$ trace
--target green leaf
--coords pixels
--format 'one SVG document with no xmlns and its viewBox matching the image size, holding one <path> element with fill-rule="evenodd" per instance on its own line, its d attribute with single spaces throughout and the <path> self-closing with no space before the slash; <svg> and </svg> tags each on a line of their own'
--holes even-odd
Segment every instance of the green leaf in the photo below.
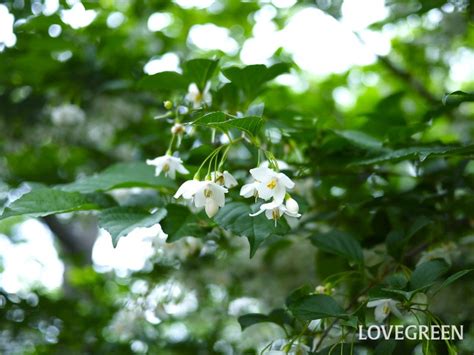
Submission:
<svg viewBox="0 0 474 355">
<path fill-rule="evenodd" d="M 397 345 L 397 343 L 394 339 L 391 339 L 387 340 L 383 340 L 378 343 L 375 349 L 375 355 L 390 355 L 394 352 Z"/>
<path fill-rule="evenodd" d="M 447 94 L 443 97 L 443 104 L 447 106 L 456 106 L 464 102 L 474 102 L 474 93 L 468 93 L 461 91 L 456 91 L 451 93 Z"/>
<path fill-rule="evenodd" d="M 203 92 L 205 88 L 207 82 L 211 79 L 215 72 L 218 64 L 218 60 L 200 59 L 194 59 L 184 63 L 183 68 L 184 72 L 184 76 L 188 79 L 189 82 L 194 82 L 197 86 L 200 91 Z"/>
<path fill-rule="evenodd" d="M 275 309 L 268 315 L 256 313 L 245 314 L 245 315 L 239 317 L 238 321 L 241 326 L 242 331 L 243 330 L 252 325 L 260 323 L 269 322 L 277 324 L 281 326 L 285 324 L 290 324 L 292 319 L 290 315 L 285 310 L 281 309 Z"/>
<path fill-rule="evenodd" d="M 347 130 L 342 131 L 336 130 L 334 132 L 339 136 L 344 138 L 348 141 L 354 145 L 364 149 L 373 150 L 380 150 L 383 145 L 381 141 L 361 131 Z"/>
<path fill-rule="evenodd" d="M 310 239 L 313 245 L 317 246 L 317 247 L 326 252 L 338 255 L 358 263 L 363 263 L 363 256 L 362 249 L 359 242 L 350 234 L 335 230 L 334 230 L 324 234 L 319 234 L 311 237 Z"/>
<path fill-rule="evenodd" d="M 186 206 L 174 204 L 170 204 L 166 208 L 168 212 L 167 216 L 161 223 L 164 232 L 168 234 L 167 242 L 173 242 L 184 237 L 198 237 L 203 234 L 202 230 L 204 225 L 203 220 L 200 216 L 193 213 Z"/>
<path fill-rule="evenodd" d="M 151 214 L 146 211 L 135 208 L 127 207 L 115 207 L 113 208 L 107 209 L 102 212 L 99 217 L 99 226 L 109 232 L 112 238 L 113 247 L 116 247 L 119 239 L 122 237 L 127 235 L 136 228 L 141 227 L 150 227 L 160 222 L 166 215 L 167 211 L 164 209 L 160 209 L 154 213 Z"/>
<path fill-rule="evenodd" d="M 463 146 L 445 146 L 423 147 L 411 147 L 387 152 L 372 158 L 365 159 L 349 164 L 349 166 L 356 166 L 377 164 L 410 159 L 418 159 L 422 161 L 431 156 L 457 156 L 470 155 L 474 154 L 474 144 Z"/>
<path fill-rule="evenodd" d="M 412 290 L 416 290 L 421 289 L 427 287 L 431 285 L 436 281 L 444 274 L 449 270 L 449 266 L 444 260 L 440 259 L 437 259 L 428 261 L 417 266 L 411 276 L 410 282 L 410 286 Z"/>
<path fill-rule="evenodd" d="M 252 99 L 259 93 L 262 88 L 262 85 L 280 75 L 289 71 L 289 65 L 285 63 L 279 63 L 269 67 L 262 65 L 250 65 L 242 68 L 236 67 L 231 67 L 223 70 L 223 74 L 234 84 L 244 92 L 248 99 Z"/>
<path fill-rule="evenodd" d="M 310 320 L 321 319 L 330 317 L 345 318 L 347 315 L 343 308 L 330 296 L 323 294 L 317 294 L 303 297 L 295 300 L 291 303 L 288 306 L 294 316 L 302 320 Z"/>
<path fill-rule="evenodd" d="M 415 221 L 408 231 L 406 237 L 406 239 L 410 239 L 412 237 L 419 231 L 429 224 L 433 223 L 432 220 L 424 216 L 418 216 Z"/>
<path fill-rule="evenodd" d="M 62 191 L 72 191 L 86 193 L 90 193 L 98 191 L 108 191 L 116 188 L 135 187 L 166 188 L 175 189 L 176 185 L 174 181 L 162 176 L 155 177 L 154 172 L 154 168 L 145 164 L 144 162 L 132 162 L 130 163 L 120 163 L 112 166 L 98 174 L 81 179 L 69 184 L 58 186 Z"/>
<path fill-rule="evenodd" d="M 55 189 L 45 188 L 41 188 L 32 191 L 24 195 L 7 207 L 0 217 L 2 219 L 13 216 L 26 215 L 33 217 L 41 217 L 53 214 L 63 213 L 84 210 L 90 210 L 99 209 L 104 206 L 100 200 L 92 196 L 88 196 L 75 192 L 68 192 Z"/>
<path fill-rule="evenodd" d="M 437 293 L 438 292 L 442 289 L 446 287 L 454 282 L 459 279 L 471 272 L 474 269 L 469 269 L 467 270 L 463 270 L 456 273 L 450 276 L 444 281 L 439 285 L 438 285 L 433 289 L 433 293 Z"/>
<path fill-rule="evenodd" d="M 169 71 L 165 71 L 152 75 L 148 75 L 142 78 L 138 83 L 138 88 L 143 90 L 156 91 L 164 91 L 166 92 L 171 91 L 186 90 L 190 82 L 182 75 L 176 72 Z"/>
<path fill-rule="evenodd" d="M 273 221 L 268 219 L 263 215 L 252 217 L 248 215 L 253 212 L 250 206 L 241 202 L 232 202 L 224 206 L 214 218 L 215 222 L 221 227 L 237 235 L 247 237 L 250 245 L 250 257 L 254 256 L 258 248 L 263 242 L 267 238 L 271 235 L 285 235 L 289 229 L 288 225 L 281 218 L 279 221 L 276 228 Z"/>
<path fill-rule="evenodd" d="M 203 125 L 220 129 L 226 131 L 233 129 L 238 129 L 245 132 L 251 136 L 256 136 L 260 130 L 263 124 L 263 118 L 256 116 L 251 116 L 239 118 L 222 112 L 214 112 L 205 115 L 199 118 L 192 122 L 193 125 Z"/>
</svg>

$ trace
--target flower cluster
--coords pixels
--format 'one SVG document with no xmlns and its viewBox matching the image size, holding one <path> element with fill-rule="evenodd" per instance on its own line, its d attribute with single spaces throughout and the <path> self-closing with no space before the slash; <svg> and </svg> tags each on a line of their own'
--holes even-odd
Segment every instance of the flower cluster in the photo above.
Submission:
<svg viewBox="0 0 474 355">
<path fill-rule="evenodd" d="M 272 199 L 272 201 L 261 205 L 259 210 L 250 216 L 255 216 L 264 213 L 268 219 L 273 219 L 276 223 L 278 219 L 285 215 L 296 218 L 300 217 L 298 203 L 287 193 L 287 189 L 291 189 L 296 185 L 288 176 L 283 173 L 274 171 L 268 167 L 261 166 L 250 170 L 250 173 L 254 179 L 254 181 L 241 187 L 240 195 L 247 198 L 251 197 L 260 198 L 266 201 Z"/>
</svg>

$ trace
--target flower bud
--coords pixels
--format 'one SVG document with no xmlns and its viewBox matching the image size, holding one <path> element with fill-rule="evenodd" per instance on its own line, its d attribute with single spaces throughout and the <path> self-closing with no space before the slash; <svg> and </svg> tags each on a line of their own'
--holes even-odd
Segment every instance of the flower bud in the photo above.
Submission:
<svg viewBox="0 0 474 355">
<path fill-rule="evenodd" d="M 288 211 L 295 214 L 298 214 L 299 210 L 299 206 L 297 202 L 297 201 L 290 197 L 291 198 L 287 199 L 285 204 Z"/>
<path fill-rule="evenodd" d="M 175 134 L 180 134 L 184 133 L 185 129 L 183 125 L 179 123 L 175 123 L 171 129 L 171 133 L 177 135 Z"/>
<path fill-rule="evenodd" d="M 165 109 L 170 110 L 173 108 L 173 102 L 169 100 L 165 100 L 167 101 L 164 101 L 163 105 Z"/>
</svg>

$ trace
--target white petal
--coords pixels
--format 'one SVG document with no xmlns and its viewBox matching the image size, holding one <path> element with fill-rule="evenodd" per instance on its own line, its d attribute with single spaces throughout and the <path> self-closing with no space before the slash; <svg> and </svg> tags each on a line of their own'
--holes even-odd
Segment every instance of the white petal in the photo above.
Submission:
<svg viewBox="0 0 474 355">
<path fill-rule="evenodd" d="M 216 215 L 219 209 L 219 207 L 215 200 L 211 198 L 207 198 L 205 202 L 205 211 L 209 218 L 211 218 Z"/>
<path fill-rule="evenodd" d="M 367 303 L 367 307 L 370 308 L 379 306 L 379 305 L 387 303 L 390 299 L 379 299 L 377 300 L 370 301 Z"/>
<path fill-rule="evenodd" d="M 224 180 L 224 186 L 228 188 L 231 188 L 238 185 L 238 183 L 236 179 L 227 171 L 225 171 L 223 172 Z"/>
<path fill-rule="evenodd" d="M 386 308 L 386 303 L 378 305 L 375 309 L 375 313 L 374 311 L 375 318 L 377 322 L 381 323 L 386 319 L 389 314 L 389 310 L 388 312 L 386 312 L 387 307 L 389 309 L 387 306 Z"/>
<path fill-rule="evenodd" d="M 274 190 L 268 188 L 266 184 L 262 183 L 261 183 L 256 186 L 256 190 L 258 191 L 258 197 L 259 197 L 265 200 L 268 200 L 273 197 L 274 193 Z"/>
<path fill-rule="evenodd" d="M 174 198 L 178 198 L 181 196 L 186 199 L 191 199 L 196 192 L 201 188 L 203 182 L 202 181 L 194 180 L 188 180 L 181 185 L 176 193 L 175 192 Z"/>
<path fill-rule="evenodd" d="M 251 183 L 243 185 L 240 191 L 240 195 L 247 198 L 252 197 L 253 197 L 256 191 L 256 186 L 255 182 L 253 183 Z"/>
<path fill-rule="evenodd" d="M 278 178 L 279 182 L 285 186 L 286 188 L 291 189 L 295 186 L 295 184 L 289 177 L 282 173 L 278 173 Z"/>
<path fill-rule="evenodd" d="M 206 198 L 204 193 L 204 189 L 200 189 L 194 196 L 194 203 L 197 208 L 199 208 L 204 207 L 206 202 Z"/>
<path fill-rule="evenodd" d="M 185 174 L 189 174 L 189 171 L 181 164 L 179 164 L 176 169 L 179 173 L 185 175 Z"/>
<path fill-rule="evenodd" d="M 257 167 L 259 168 L 254 168 L 250 170 L 251 175 L 257 180 L 260 181 L 264 181 L 273 177 L 277 174 L 272 170 L 268 168 L 264 167 Z"/>
<path fill-rule="evenodd" d="M 273 189 L 273 198 L 276 200 L 281 202 L 282 203 L 286 194 L 286 190 L 284 186 L 280 184 L 276 184 L 278 185 Z"/>
</svg>

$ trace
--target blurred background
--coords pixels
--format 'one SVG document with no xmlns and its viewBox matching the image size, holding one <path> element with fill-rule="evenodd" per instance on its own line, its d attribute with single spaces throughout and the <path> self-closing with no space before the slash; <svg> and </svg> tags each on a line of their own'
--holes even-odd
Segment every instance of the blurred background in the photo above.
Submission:
<svg viewBox="0 0 474 355">
<path fill-rule="evenodd" d="M 152 158 L 165 152 L 169 137 L 162 134 L 165 125 L 152 119 L 163 113 L 162 102 L 173 97 L 166 89 L 150 91 L 136 86 L 144 77 L 165 71 L 181 71 L 181 62 L 196 57 L 221 58 L 221 65 L 271 64 L 280 61 L 293 62 L 291 72 L 277 77 L 264 99 L 274 115 L 304 116 L 321 125 L 359 125 L 362 117 L 375 113 L 395 123 L 407 116 L 413 127 L 421 123 L 418 118 L 441 108 L 441 99 L 448 91 L 474 91 L 474 1 L 452 0 L 315 0 L 307 1 L 283 0 L 239 1 L 232 0 L 114 1 L 14 0 L 0 3 L 0 203 L 9 204 L 38 184 L 62 184 L 99 171 L 116 162 Z M 79 213 L 39 219 L 11 218 L 0 222 L 0 354 L 117 354 L 140 353 L 163 354 L 254 353 L 272 340 L 286 336 L 281 329 L 269 323 L 242 333 L 235 317 L 249 312 L 266 312 L 282 304 L 288 292 L 305 282 L 321 280 L 313 250 L 291 238 L 277 241 L 251 259 L 245 238 L 209 239 L 186 238 L 168 245 L 159 226 L 137 229 L 113 248 L 109 234 L 98 229 L 94 213 Z M 423 142 L 468 143 L 473 135 L 472 106 L 466 104 L 456 112 L 436 115 L 423 132 L 390 130 L 390 141 L 397 142 L 416 133 Z M 321 190 L 329 210 L 347 190 L 331 180 Z M 406 176 L 395 183 L 409 190 L 414 168 L 403 167 Z M 132 198 L 143 190 L 114 190 L 116 198 Z M 385 129 L 384 123 L 374 120 L 366 130 L 373 133 Z"/>
</svg>

